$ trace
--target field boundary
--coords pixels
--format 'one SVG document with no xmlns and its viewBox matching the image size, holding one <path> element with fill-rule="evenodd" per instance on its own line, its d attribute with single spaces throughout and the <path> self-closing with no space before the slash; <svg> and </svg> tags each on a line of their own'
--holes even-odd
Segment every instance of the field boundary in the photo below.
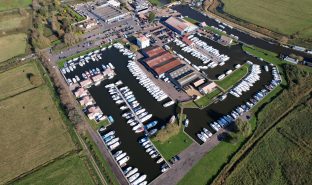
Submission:
<svg viewBox="0 0 312 185">
<path fill-rule="evenodd" d="M 76 152 L 73 148 L 73 150 L 67 152 L 55 158 L 45 162 L 45 163 L 42 164 L 28 171 L 23 173 L 8 181 L 3 184 L 10 184 L 16 181 L 20 180 L 25 177 L 32 174 L 33 173 L 40 170 L 41 169 L 59 160 L 64 159 L 69 156 L 76 154 Z"/>
<path fill-rule="evenodd" d="M 289 133 L 287 131 L 283 131 L 282 129 L 277 128 L 277 132 L 286 139 L 288 140 L 299 147 L 300 148 L 311 154 L 312 152 L 312 148 L 304 142 L 302 141 L 300 141 L 300 138 L 295 138 L 299 140 L 296 140 L 293 138 L 296 136 L 293 136 Z M 295 110 L 294 108 L 290 113 Z M 297 108 L 301 108 L 299 107 L 301 106 L 297 107 Z"/>
</svg>

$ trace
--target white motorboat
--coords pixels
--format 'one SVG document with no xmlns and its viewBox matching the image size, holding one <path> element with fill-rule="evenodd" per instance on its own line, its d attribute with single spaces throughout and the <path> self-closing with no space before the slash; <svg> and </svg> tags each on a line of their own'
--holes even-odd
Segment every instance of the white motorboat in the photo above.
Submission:
<svg viewBox="0 0 312 185">
<path fill-rule="evenodd" d="M 145 175 L 143 175 L 141 176 L 131 183 L 131 185 L 137 185 L 145 180 L 147 176 Z"/>
<path fill-rule="evenodd" d="M 128 162 L 130 158 L 131 157 L 127 156 L 118 161 L 118 163 L 120 166 L 124 166 L 122 165 L 126 164 L 127 160 Z"/>
<path fill-rule="evenodd" d="M 120 160 L 127 155 L 127 153 L 125 152 L 121 154 L 115 158 L 117 162 L 118 161 Z"/>
<path fill-rule="evenodd" d="M 134 168 L 134 169 L 130 171 L 126 174 L 126 178 L 128 178 L 134 174 L 138 171 L 138 168 Z"/>
<path fill-rule="evenodd" d="M 128 179 L 130 183 L 131 183 L 138 178 L 140 174 L 138 173 L 136 173 L 130 177 L 128 178 L 130 179 Z"/>
</svg>

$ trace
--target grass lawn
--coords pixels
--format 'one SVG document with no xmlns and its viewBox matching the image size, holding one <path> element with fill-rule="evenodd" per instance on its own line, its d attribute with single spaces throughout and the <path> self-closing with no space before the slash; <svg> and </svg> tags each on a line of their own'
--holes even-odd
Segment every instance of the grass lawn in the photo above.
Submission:
<svg viewBox="0 0 312 185">
<path fill-rule="evenodd" d="M 36 87 L 36 85 L 40 85 L 38 84 L 32 84 L 28 78 L 27 79 L 27 74 L 32 74 L 41 78 L 39 78 L 42 84 L 42 79 L 36 65 L 32 62 L 31 63 L 27 63 L 23 65 L 5 72 L 1 73 L 0 74 L 0 86 L 6 88 L 0 88 L 0 100 L 16 94 L 27 90 Z"/>
<path fill-rule="evenodd" d="M 0 171 L 0 184 L 2 184 L 13 178 L 55 158 L 74 149 L 74 145 L 70 136 L 51 97 L 48 87 L 44 85 L 41 86 L 0 102 L 0 139 L 1 141 L 0 146 L 1 150 L 0 155 L 0 162 L 1 166 Z"/>
<path fill-rule="evenodd" d="M 206 107 L 210 104 L 211 104 L 213 99 L 221 93 L 221 90 L 220 89 L 216 89 L 211 92 L 207 94 L 199 99 L 194 101 L 196 105 L 200 108 L 202 108 Z"/>
<path fill-rule="evenodd" d="M 171 137 L 166 141 L 163 143 L 152 138 L 152 141 L 157 148 L 166 160 L 168 160 L 172 158 L 174 156 L 178 154 L 189 146 L 192 142 L 192 140 L 183 132 L 182 127 L 177 135 Z"/>
<path fill-rule="evenodd" d="M 248 64 L 244 64 L 241 68 L 237 69 L 234 71 L 232 73 L 222 80 L 219 81 L 215 81 L 222 89 L 227 90 L 229 89 L 239 81 L 245 76 L 246 76 L 248 72 L 248 68 L 249 66 Z"/>
<path fill-rule="evenodd" d="M 28 22 L 29 16 L 23 17 L 19 14 L 15 13 L 15 14 L 4 15 L 0 17 L 0 32 L 6 32 L 6 31 L 18 29 L 24 27 L 28 27 L 29 20 Z"/>
<path fill-rule="evenodd" d="M 104 126 L 105 127 L 111 124 L 108 119 L 102 120 L 104 121 L 97 122 L 94 120 L 89 120 L 88 118 L 90 125 L 91 123 L 92 128 L 96 130 L 97 130 L 101 127 Z"/>
<path fill-rule="evenodd" d="M 18 33 L 20 34 L 14 34 L 6 36 L 0 37 L 0 45 L 3 46 L 0 51 L 0 62 L 6 61 L 7 60 L 15 56 L 26 53 L 25 52 L 26 46 L 26 39 L 27 35 L 23 33 Z M 1 4 L 0 6 L 1 8 Z"/>
<path fill-rule="evenodd" d="M 264 0 L 221 0 L 224 4 L 224 11 L 241 19 L 269 29 L 282 34 L 289 35 L 299 32 L 299 37 L 310 38 L 312 37 L 312 32 L 309 34 L 301 34 L 300 30 L 301 31 L 312 27 L 312 16 L 311 12 L 312 2 L 311 0 L 301 0 L 300 3 L 290 0 L 282 0 L 278 1 Z"/>
<path fill-rule="evenodd" d="M 58 160 L 55 162 L 29 175 L 14 183 L 14 184 L 19 185 L 24 185 L 28 184 L 37 185 L 47 184 L 60 185 L 74 185 L 79 184 L 90 185 L 94 184 L 84 163 L 86 159 L 82 159 L 77 155 L 72 155 L 62 159 Z"/>
<path fill-rule="evenodd" d="M 185 108 L 198 108 L 198 106 L 194 103 L 195 102 L 191 100 L 191 101 L 179 103 L 179 106 Z"/>
<path fill-rule="evenodd" d="M 74 10 L 69 6 L 65 6 L 65 9 L 71 16 L 75 18 L 77 22 L 79 22 L 85 19 L 86 19 L 86 18 L 82 16 Z"/>
<path fill-rule="evenodd" d="M 211 181 L 218 173 L 221 168 L 226 164 L 229 159 L 229 158 L 239 147 L 241 143 L 244 139 L 245 138 L 241 137 L 237 140 L 237 144 L 233 144 L 224 142 L 219 143 L 216 147 L 205 155 L 183 178 L 178 184 L 179 185 L 187 185 L 194 184 L 195 181 L 197 185 L 203 185 L 210 184 L 209 181 Z"/>
<path fill-rule="evenodd" d="M 198 24 L 198 21 L 194 19 L 188 17 L 184 17 L 184 21 L 185 20 L 189 22 L 194 24 Z"/>
<path fill-rule="evenodd" d="M 2 11 L 18 8 L 25 8 L 29 6 L 30 4 L 31 6 L 32 0 L 0 0 L 0 11 Z"/>
<path fill-rule="evenodd" d="M 209 30 L 218 35 L 226 35 L 226 34 L 216 29 L 209 26 L 204 27 L 205 30 Z"/>
<path fill-rule="evenodd" d="M 301 106 L 294 110 L 281 121 L 276 128 L 275 128 L 261 140 L 257 146 L 251 151 L 247 157 L 243 159 L 226 180 L 226 184 L 310 184 L 311 180 L 310 178 L 312 174 L 311 142 L 312 140 L 311 135 L 312 129 L 311 125 L 312 115 L 312 109 L 308 106 Z"/>
<path fill-rule="evenodd" d="M 163 4 L 159 1 L 161 0 L 148 0 L 152 5 L 156 6 L 160 6 Z"/>
</svg>

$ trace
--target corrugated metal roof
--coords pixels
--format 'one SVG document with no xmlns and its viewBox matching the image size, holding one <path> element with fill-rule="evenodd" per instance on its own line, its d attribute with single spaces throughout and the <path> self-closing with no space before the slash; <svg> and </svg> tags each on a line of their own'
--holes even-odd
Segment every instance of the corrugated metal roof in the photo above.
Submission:
<svg viewBox="0 0 312 185">
<path fill-rule="evenodd" d="M 143 50 L 144 53 L 149 57 L 153 57 L 159 54 L 160 53 L 165 52 L 165 51 L 162 47 L 156 46 L 153 46 L 149 47 Z"/>
<path fill-rule="evenodd" d="M 158 65 L 173 58 L 173 55 L 168 52 L 165 52 L 158 56 L 153 58 L 149 58 L 145 60 L 145 62 L 149 67 L 153 68 L 153 67 Z"/>
<path fill-rule="evenodd" d="M 174 68 L 174 67 L 178 67 L 176 66 L 183 64 L 177 59 L 173 61 L 159 67 L 155 68 L 154 69 L 155 72 L 159 75 L 160 75 Z"/>
</svg>

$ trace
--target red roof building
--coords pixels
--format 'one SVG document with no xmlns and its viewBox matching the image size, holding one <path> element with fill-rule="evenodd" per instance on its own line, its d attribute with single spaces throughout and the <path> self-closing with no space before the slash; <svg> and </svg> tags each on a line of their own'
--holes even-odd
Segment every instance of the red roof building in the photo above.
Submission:
<svg viewBox="0 0 312 185">
<path fill-rule="evenodd" d="M 154 68 L 153 69 L 156 73 L 159 76 L 172 69 L 182 64 L 178 59 L 177 59 L 173 61 L 161 66 Z"/>
<path fill-rule="evenodd" d="M 165 51 L 162 47 L 156 46 L 153 46 L 146 48 L 142 50 L 144 56 L 145 55 L 147 57 L 153 57 L 163 52 L 165 52 Z"/>
<path fill-rule="evenodd" d="M 164 52 L 164 53 L 156 57 L 146 59 L 144 62 L 150 67 L 152 68 L 158 65 L 160 65 L 165 62 L 173 58 L 173 55 L 168 52 Z"/>
</svg>

